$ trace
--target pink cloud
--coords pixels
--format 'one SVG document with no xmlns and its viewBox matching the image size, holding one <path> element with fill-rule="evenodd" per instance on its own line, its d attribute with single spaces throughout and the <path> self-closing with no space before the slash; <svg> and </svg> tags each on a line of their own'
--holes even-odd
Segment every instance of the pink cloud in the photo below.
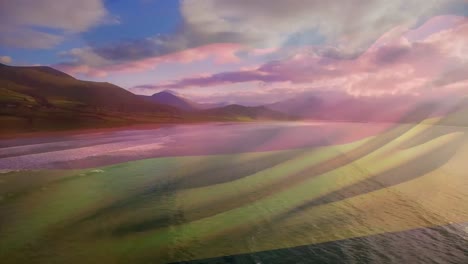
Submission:
<svg viewBox="0 0 468 264">
<path fill-rule="evenodd" d="M 447 72 L 451 72 L 455 69 L 460 72 L 468 72 L 468 19 L 454 16 L 440 16 L 429 20 L 418 28 L 410 29 L 405 25 L 392 29 L 381 37 L 366 51 L 358 57 L 353 59 L 343 59 L 324 56 L 316 49 L 306 49 L 287 59 L 279 61 L 273 61 L 256 68 L 244 69 L 237 71 L 217 73 L 207 76 L 186 78 L 162 84 L 148 85 L 149 89 L 170 89 L 227 85 L 238 83 L 261 82 L 271 86 L 276 83 L 290 82 L 292 87 L 308 86 L 319 89 L 330 88 L 344 91 L 355 96 L 412 95 L 423 95 L 446 88 L 447 84 L 442 85 L 435 90 L 433 86 L 447 78 Z M 457 78 L 451 77 L 452 81 L 462 82 L 464 74 L 457 74 Z"/>
<path fill-rule="evenodd" d="M 407 31 L 404 36 L 411 41 L 423 40 L 435 33 L 454 28 L 462 24 L 466 23 L 466 18 L 464 17 L 452 15 L 446 15 L 444 16 L 437 16 L 432 18 L 428 21 L 419 27 L 415 29 Z"/>
<path fill-rule="evenodd" d="M 240 60 L 236 54 L 238 52 L 246 49 L 245 47 L 239 44 L 222 43 L 218 44 L 213 44 L 185 50 L 161 56 L 146 58 L 138 60 L 113 64 L 100 60 L 96 63 L 89 63 L 83 62 L 68 64 L 63 64 L 55 65 L 55 67 L 68 73 L 73 75 L 80 74 L 92 77 L 104 77 L 111 73 L 123 73 L 140 72 L 153 69 L 159 65 L 167 63 L 180 63 L 187 64 L 199 61 L 211 59 L 218 64 L 238 63 Z M 81 58 L 95 57 L 100 55 L 93 54 L 91 50 L 85 50 L 80 53 Z"/>
</svg>

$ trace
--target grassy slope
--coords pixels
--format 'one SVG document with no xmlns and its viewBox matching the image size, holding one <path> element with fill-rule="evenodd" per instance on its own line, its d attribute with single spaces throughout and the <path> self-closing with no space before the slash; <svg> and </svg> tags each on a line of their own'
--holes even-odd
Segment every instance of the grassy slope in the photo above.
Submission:
<svg viewBox="0 0 468 264">
<path fill-rule="evenodd" d="M 149 122 L 175 122 L 181 118 L 177 110 L 171 107 L 147 102 L 138 96 L 112 84 L 106 83 L 91 82 L 78 80 L 61 72 L 48 67 L 15 67 L 0 65 L 0 121 L 2 125 L 0 131 L 8 133 L 19 132 L 65 130 L 73 129 L 110 127 Z"/>
<path fill-rule="evenodd" d="M 58 262 L 138 262 L 156 260 L 161 262 L 211 257 L 301 245 L 380 233 L 405 230 L 468 220 L 465 163 L 468 152 L 467 129 L 423 124 L 417 126 L 401 125 L 378 136 L 345 145 L 300 150 L 211 156 L 162 158 L 131 162 L 95 169 L 71 171 L 28 171 L 0 174 L 2 199 L 0 209 L 3 215 L 0 221 L 0 255 L 6 263 L 33 258 L 37 261 Z M 316 206 L 302 207 L 309 202 L 359 183 L 373 183 L 377 178 L 381 187 L 370 192 L 359 193 Z M 395 173 L 410 176 L 401 182 L 392 182 Z M 426 172 L 427 162 L 445 161 Z M 458 150 L 447 157 L 445 149 Z"/>
</svg>

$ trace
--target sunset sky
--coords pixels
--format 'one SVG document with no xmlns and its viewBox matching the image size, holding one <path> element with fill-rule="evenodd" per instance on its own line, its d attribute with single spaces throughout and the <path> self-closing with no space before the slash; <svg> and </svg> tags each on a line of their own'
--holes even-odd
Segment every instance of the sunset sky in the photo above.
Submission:
<svg viewBox="0 0 468 264">
<path fill-rule="evenodd" d="M 416 98 L 458 96 L 468 94 L 468 0 L 360 0 L 338 1 L 304 0 L 137 0 L 133 1 L 115 0 L 35 0 L 0 0 L 0 62 L 11 65 L 48 65 L 68 73 L 80 79 L 111 82 L 138 94 L 149 94 L 168 89 L 202 102 L 227 102 L 249 104 L 261 104 L 325 91 L 350 94 L 354 96 L 412 96 Z"/>
</svg>

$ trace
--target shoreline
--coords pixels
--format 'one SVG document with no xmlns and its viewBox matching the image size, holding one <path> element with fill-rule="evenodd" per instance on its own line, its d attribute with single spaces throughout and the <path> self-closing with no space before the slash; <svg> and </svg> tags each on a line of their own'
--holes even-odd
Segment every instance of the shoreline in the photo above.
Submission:
<svg viewBox="0 0 468 264">
<path fill-rule="evenodd" d="M 64 136 L 83 135 L 97 133 L 102 133 L 122 131 L 131 129 L 132 130 L 145 130 L 158 129 L 162 127 L 174 125 L 188 125 L 211 124 L 231 123 L 234 124 L 261 123 L 280 122 L 285 122 L 285 121 L 275 120 L 256 120 L 254 121 L 213 121 L 191 122 L 177 122 L 157 123 L 135 124 L 119 126 L 110 127 L 92 128 L 83 128 L 63 130 L 38 131 L 26 132 L 10 132 L 0 133 L 0 141 L 5 140 L 19 139 L 30 138 L 43 138 L 57 136 Z M 298 122 L 296 121 L 286 121 L 287 122 Z"/>
<path fill-rule="evenodd" d="M 395 122 L 375 122 L 355 121 L 333 120 L 302 119 L 304 120 L 264 120 L 242 121 L 217 121 L 185 122 L 150 123 L 124 125 L 120 126 L 91 128 L 84 128 L 61 130 L 40 131 L 22 132 L 8 132 L 0 133 L 0 141 L 7 140 L 31 138 L 44 138 L 58 136 L 64 136 L 83 135 L 97 133 L 104 133 L 121 131 L 126 130 L 143 130 L 158 129 L 162 127 L 173 125 L 188 125 L 211 124 L 237 124 L 260 123 L 274 123 L 278 122 L 295 123 L 299 122 L 310 123 L 342 123 L 365 124 L 381 124 L 392 125 L 415 124 L 420 123 L 425 124 L 427 120 L 420 122 L 401 122 L 403 123 Z M 431 124 L 430 122 L 426 124 Z"/>
<path fill-rule="evenodd" d="M 68 136 L 89 134 L 98 133 L 112 132 L 125 130 L 130 129 L 140 130 L 149 129 L 157 129 L 163 126 L 172 124 L 174 123 L 160 123 L 156 124 L 140 124 L 121 126 L 113 127 L 91 128 L 72 129 L 68 130 L 46 131 L 18 132 L 12 132 L 0 133 L 0 140 L 5 140 L 25 138 L 53 137 L 54 136 Z"/>
</svg>

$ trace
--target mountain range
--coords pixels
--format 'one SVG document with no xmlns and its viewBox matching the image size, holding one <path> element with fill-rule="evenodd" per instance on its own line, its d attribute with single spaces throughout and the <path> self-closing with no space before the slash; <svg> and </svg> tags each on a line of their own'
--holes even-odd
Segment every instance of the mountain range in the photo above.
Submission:
<svg viewBox="0 0 468 264">
<path fill-rule="evenodd" d="M 138 124 L 194 122 L 207 121 L 231 121 L 269 119 L 288 119 L 287 115 L 269 109 L 252 107 L 235 106 L 231 107 L 215 105 L 198 104 L 166 92 L 160 93 L 150 97 L 145 97 L 134 94 L 118 86 L 104 82 L 82 81 L 50 67 L 38 66 L 27 67 L 9 66 L 0 64 L 0 119 L 1 125 L 0 132 L 18 132 L 110 127 Z M 215 107 L 209 111 L 205 109 Z"/>
<path fill-rule="evenodd" d="M 184 111 L 193 111 L 200 110 L 209 109 L 226 106 L 228 104 L 220 103 L 211 103 L 213 104 L 205 103 L 198 103 L 191 100 L 183 97 L 174 92 L 169 90 L 165 90 L 154 94 L 150 96 L 146 96 L 142 95 L 145 100 L 153 102 L 160 104 L 169 105 L 177 108 Z"/>
<path fill-rule="evenodd" d="M 442 117 L 440 122 L 446 125 L 468 125 L 468 101 L 467 97 L 455 98 L 436 98 L 421 100 L 412 96 L 355 97 L 341 92 L 316 92 L 260 106 L 249 107 L 236 104 L 202 104 L 183 97 L 172 91 L 163 91 L 150 96 L 137 95 L 110 83 L 79 80 L 67 74 L 50 67 L 39 66 L 25 67 L 0 65 L 0 132 L 15 133 L 31 131 L 41 131 L 112 127 L 139 124 L 197 122 L 214 121 L 294 120 L 298 119 L 359 122 L 379 122 L 412 123 L 435 117 Z"/>
</svg>

